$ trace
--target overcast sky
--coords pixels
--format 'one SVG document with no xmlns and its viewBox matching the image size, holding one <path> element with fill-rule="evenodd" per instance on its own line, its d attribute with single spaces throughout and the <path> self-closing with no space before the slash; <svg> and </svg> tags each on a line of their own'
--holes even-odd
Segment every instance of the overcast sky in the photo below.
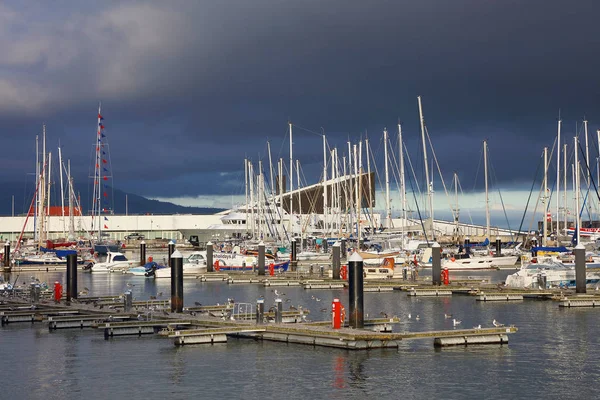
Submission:
<svg viewBox="0 0 600 400">
<path fill-rule="evenodd" d="M 217 1 L 97 1 L 6 1 L 0 4 L 0 132 L 1 138 L 0 181 L 22 181 L 34 170 L 35 137 L 47 123 L 48 148 L 55 152 L 59 142 L 79 182 L 87 180 L 91 168 L 98 104 L 101 100 L 116 188 L 153 198 L 231 196 L 243 193 L 243 157 L 268 162 L 265 143 L 270 139 L 273 158 L 288 158 L 287 119 L 295 123 L 294 152 L 302 165 L 308 183 L 318 182 L 322 157 L 320 131 L 323 127 L 330 146 L 345 151 L 348 138 L 354 143 L 368 133 L 378 165 L 382 168 L 382 130 L 387 126 L 395 140 L 398 118 L 403 122 L 405 139 L 419 179 L 423 178 L 417 96 L 422 95 L 426 124 L 445 179 L 458 172 L 464 190 L 480 189 L 483 184 L 481 161 L 482 140 L 488 138 L 495 185 L 507 190 L 529 188 L 544 146 L 553 146 L 559 109 L 563 120 L 563 136 L 571 141 L 585 115 L 593 141 L 593 158 L 597 155 L 595 133 L 600 126 L 600 62 L 598 25 L 600 5 L 597 1 L 528 0 L 312 1 L 237 0 Z"/>
</svg>

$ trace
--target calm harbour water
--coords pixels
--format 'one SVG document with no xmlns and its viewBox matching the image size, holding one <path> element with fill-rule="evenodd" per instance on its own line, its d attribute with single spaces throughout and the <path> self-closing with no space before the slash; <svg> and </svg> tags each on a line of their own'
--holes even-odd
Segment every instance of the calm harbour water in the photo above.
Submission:
<svg viewBox="0 0 600 400">
<path fill-rule="evenodd" d="M 212 398 L 353 399 L 375 398 L 444 399 L 473 398 L 497 399 L 530 398 L 558 399 L 569 398 L 598 398 L 600 394 L 599 344 L 600 320 L 597 309 L 559 309 L 555 302 L 530 300 L 519 303 L 482 303 L 467 295 L 439 298 L 409 298 L 404 291 L 389 293 L 365 293 L 365 313 L 377 318 L 382 312 L 402 318 L 396 331 L 421 331 L 439 329 L 453 329 L 451 320 L 443 318 L 446 313 L 462 320 L 461 328 L 470 328 L 477 325 L 490 326 L 493 319 L 518 326 L 519 331 L 509 336 L 509 346 L 481 346 L 434 349 L 431 339 L 402 342 L 401 348 L 354 351 L 244 339 L 230 339 L 226 344 L 175 347 L 171 340 L 154 336 L 126 337 L 104 340 L 102 332 L 91 329 L 48 331 L 46 324 L 12 324 L 0 329 L 0 347 L 2 354 L 2 399 L 73 399 L 86 397 L 97 399 Z M 274 302 L 272 289 L 256 285 L 228 285 L 224 283 L 201 283 L 194 279 L 184 281 L 185 305 L 225 303 L 230 296 L 238 302 L 254 302 L 262 294 L 268 307 Z M 96 275 L 79 273 L 79 288 L 88 287 L 91 295 L 123 293 L 127 282 L 133 283 L 134 298 L 145 299 L 160 292 L 170 293 L 170 279 L 156 280 L 117 274 Z M 331 300 L 337 296 L 347 305 L 348 291 L 309 291 L 296 286 L 281 289 L 295 306 L 300 304 L 311 310 L 311 319 L 327 319 Z M 64 273 L 38 273 L 33 275 L 47 282 L 64 281 Z M 509 271 L 478 273 L 502 281 Z"/>
</svg>

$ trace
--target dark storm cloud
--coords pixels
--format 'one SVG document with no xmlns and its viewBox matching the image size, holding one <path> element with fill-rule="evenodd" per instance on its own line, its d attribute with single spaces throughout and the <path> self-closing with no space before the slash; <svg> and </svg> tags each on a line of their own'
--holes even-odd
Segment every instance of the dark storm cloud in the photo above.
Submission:
<svg viewBox="0 0 600 400">
<path fill-rule="evenodd" d="M 102 100 L 116 187 L 155 197 L 231 193 L 231 176 L 243 177 L 243 158 L 266 161 L 266 140 L 270 139 L 273 159 L 284 158 L 288 166 L 287 120 L 318 133 L 323 126 L 331 145 L 345 151 L 348 138 L 354 142 L 368 131 L 374 150 L 381 154 L 381 132 L 385 126 L 395 138 L 397 118 L 403 121 L 405 138 L 415 164 L 419 159 L 420 134 L 416 96 L 422 95 L 427 126 L 446 180 L 457 170 L 465 187 L 482 186 L 481 172 L 477 173 L 483 139 L 487 138 L 499 185 L 526 186 L 531 180 L 543 147 L 553 145 L 559 108 L 565 122 L 563 135 L 573 138 L 576 122 L 587 116 L 592 134 L 599 126 L 600 89 L 595 76 L 600 66 L 597 52 L 600 36 L 595 33 L 599 6 L 593 0 L 568 3 L 559 0 L 484 2 L 476 0 L 446 1 L 311 1 L 289 2 L 239 0 L 220 2 L 109 2 L 93 5 L 67 1 L 24 8 L 17 3 L 0 6 L 0 127 L 5 155 L 0 162 L 2 180 L 33 171 L 35 136 L 46 121 L 51 145 L 60 142 L 79 180 L 86 180 L 90 169 L 97 103 Z M 295 128 L 295 150 L 309 182 L 315 182 L 320 172 L 321 144 L 318 134 Z"/>
</svg>

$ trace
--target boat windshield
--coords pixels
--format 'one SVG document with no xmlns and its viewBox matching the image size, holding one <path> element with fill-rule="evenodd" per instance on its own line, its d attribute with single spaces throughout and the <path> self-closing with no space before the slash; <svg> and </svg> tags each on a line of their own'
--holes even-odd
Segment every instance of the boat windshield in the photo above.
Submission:
<svg viewBox="0 0 600 400">
<path fill-rule="evenodd" d="M 537 263 L 531 263 L 526 266 L 525 269 L 532 270 L 560 270 L 569 269 L 564 264 L 550 261 L 551 262 Z"/>
<path fill-rule="evenodd" d="M 116 255 L 113 257 L 113 261 L 128 261 L 126 257 L 123 255 Z"/>
<path fill-rule="evenodd" d="M 187 258 L 187 262 L 196 262 L 203 261 L 204 259 L 203 255 L 199 254 L 192 254 Z"/>
</svg>

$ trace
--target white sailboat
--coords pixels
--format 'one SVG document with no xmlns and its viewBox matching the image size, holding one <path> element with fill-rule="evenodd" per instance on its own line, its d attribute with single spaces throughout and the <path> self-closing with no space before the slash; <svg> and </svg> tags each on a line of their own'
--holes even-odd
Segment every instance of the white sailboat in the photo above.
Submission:
<svg viewBox="0 0 600 400">
<path fill-rule="evenodd" d="M 488 255 L 482 256 L 473 254 L 467 246 L 465 253 L 454 255 L 450 258 L 446 259 L 442 262 L 442 268 L 447 268 L 450 270 L 473 270 L 515 266 L 518 259 L 518 255 L 510 255 L 496 256 Z M 488 244 L 491 235 L 490 222 L 489 197 L 488 186 L 488 179 L 487 140 L 483 140 L 484 158 L 485 192 L 486 218 L 486 235 Z"/>
</svg>

